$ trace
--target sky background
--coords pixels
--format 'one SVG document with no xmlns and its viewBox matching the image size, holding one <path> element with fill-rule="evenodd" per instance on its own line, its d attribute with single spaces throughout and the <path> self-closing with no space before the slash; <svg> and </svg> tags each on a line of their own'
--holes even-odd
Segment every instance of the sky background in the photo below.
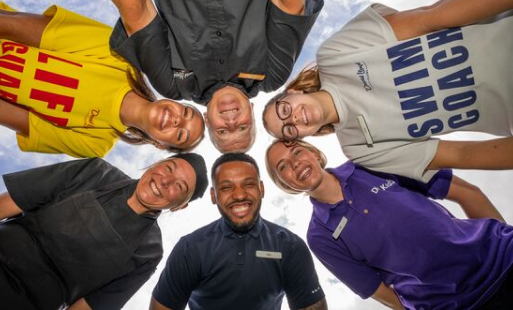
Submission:
<svg viewBox="0 0 513 310">
<path fill-rule="evenodd" d="M 249 153 L 256 159 L 259 165 L 266 190 L 261 212 L 264 218 L 286 227 L 304 239 L 312 210 L 311 205 L 307 197 L 303 195 L 287 195 L 278 190 L 266 175 L 264 152 L 273 139 L 265 132 L 260 120 L 264 104 L 275 94 L 262 94 L 253 99 L 258 132 L 256 143 Z M 181 236 L 189 233 L 219 218 L 217 207 L 211 203 L 209 195 L 205 195 L 202 199 L 194 201 L 187 209 L 174 213 L 165 213 L 158 220 L 163 233 L 164 257 L 155 274 L 132 298 L 123 309 L 132 310 L 147 309 L 152 290 L 171 250 Z M 296 65 L 294 75 L 306 65 L 315 60 L 315 53 L 319 45 L 357 13 L 370 4 L 370 1 L 354 0 L 325 0 L 325 5 L 305 44 L 303 51 Z M 118 13 L 114 5 L 108 0 L 6 0 L 7 4 L 20 11 L 41 13 L 51 4 L 56 4 L 112 26 L 118 18 Z M 508 222 L 513 222 L 513 212 L 510 206 L 513 196 L 513 188 L 511 184 L 513 171 L 454 171 L 457 175 L 478 186 L 489 196 Z M 72 159 L 65 155 L 51 155 L 20 152 L 17 146 L 14 133 L 6 128 L 0 127 L 0 138 L 3 142 L 0 146 L 0 174 L 12 172 Z M 167 153 L 158 150 L 151 146 L 131 146 L 121 142 L 104 158 L 134 178 L 140 177 L 146 167 L 158 160 L 167 157 Z M 314 258 L 318 274 L 328 302 L 329 309 L 335 310 L 352 309 L 366 310 L 386 309 L 373 300 L 362 300 L 341 283 L 332 275 Z M 335 136 L 308 139 L 325 152 L 328 158 L 328 166 L 337 166 L 346 161 Z M 209 168 L 220 154 L 213 146 L 207 137 L 195 151 L 203 155 Z M 432 0 L 385 0 L 381 3 L 400 10 L 412 8 L 432 3 Z M 447 136 L 442 139 L 456 139 L 469 140 L 486 139 L 492 136 L 466 133 Z M 464 216 L 457 206 L 448 202 L 442 203 L 459 218 Z M 0 179 L 0 192 L 5 191 L 4 183 Z M 282 309 L 289 309 L 285 300 Z M 204 113 L 204 107 L 198 107 Z"/>
</svg>

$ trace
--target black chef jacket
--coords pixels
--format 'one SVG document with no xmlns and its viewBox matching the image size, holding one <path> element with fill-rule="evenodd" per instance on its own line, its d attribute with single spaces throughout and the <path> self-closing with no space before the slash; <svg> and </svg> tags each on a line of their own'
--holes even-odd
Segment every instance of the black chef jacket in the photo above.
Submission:
<svg viewBox="0 0 513 310">
<path fill-rule="evenodd" d="M 205 105 L 209 102 L 214 92 L 227 85 L 237 87 L 252 98 L 261 90 L 268 92 L 275 90 L 282 86 L 290 75 L 304 42 L 324 3 L 323 0 L 306 0 L 306 14 L 301 16 L 286 14 L 268 0 L 155 0 L 159 14 L 149 25 L 128 37 L 120 19 L 115 27 L 109 43 L 115 52 L 126 58 L 129 62 L 148 76 L 150 82 L 159 93 L 170 99 L 186 99 Z"/>
<path fill-rule="evenodd" d="M 109 310 L 120 309 L 127 301 L 153 273 L 162 256 L 162 244 L 160 231 L 155 216 L 139 216 L 127 204 L 127 200 L 134 192 L 137 182 L 103 160 L 95 158 L 67 162 L 6 175 L 4 180 L 9 193 L 14 201 L 24 212 L 23 216 L 0 223 L 0 287 L 7 290 L 0 290 L 0 309 L 18 310 L 41 309 L 55 310 L 70 304 L 84 297 L 93 310 L 102 309 Z"/>
</svg>

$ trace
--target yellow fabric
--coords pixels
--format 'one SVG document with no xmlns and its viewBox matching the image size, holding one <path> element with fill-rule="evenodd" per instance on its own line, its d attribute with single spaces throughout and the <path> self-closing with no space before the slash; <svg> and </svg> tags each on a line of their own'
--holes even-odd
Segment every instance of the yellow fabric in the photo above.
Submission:
<svg viewBox="0 0 513 310">
<path fill-rule="evenodd" d="M 122 100 L 130 88 L 126 78 L 126 73 L 129 67 L 125 61 L 111 54 L 108 43 L 111 27 L 53 5 L 43 14 L 52 17 L 43 34 L 39 48 L 30 47 L 6 40 L 0 40 L 0 95 L 9 100 L 28 107 L 31 111 L 29 118 L 29 137 L 18 135 L 18 144 L 21 150 L 51 153 L 63 153 L 78 157 L 104 156 L 118 139 L 117 133 L 128 129 L 121 122 L 119 115 Z"/>
</svg>

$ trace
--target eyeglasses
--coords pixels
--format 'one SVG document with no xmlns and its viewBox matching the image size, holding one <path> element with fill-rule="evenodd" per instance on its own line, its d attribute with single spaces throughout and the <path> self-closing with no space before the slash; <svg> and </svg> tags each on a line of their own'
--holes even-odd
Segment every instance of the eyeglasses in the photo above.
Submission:
<svg viewBox="0 0 513 310">
<path fill-rule="evenodd" d="M 281 121 L 286 121 L 292 114 L 292 108 L 290 104 L 286 101 L 278 100 L 275 105 L 276 109 L 276 113 L 278 117 Z M 282 136 L 284 140 L 288 141 L 292 141 L 298 139 L 298 130 L 296 126 L 292 124 L 284 124 L 282 128 Z"/>
</svg>

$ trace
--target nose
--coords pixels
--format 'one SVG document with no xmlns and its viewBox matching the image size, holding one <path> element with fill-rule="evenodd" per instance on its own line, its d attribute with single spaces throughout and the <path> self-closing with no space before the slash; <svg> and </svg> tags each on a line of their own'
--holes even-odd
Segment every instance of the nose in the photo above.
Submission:
<svg viewBox="0 0 513 310">
<path fill-rule="evenodd" d="M 164 188 L 168 188 L 174 181 L 174 175 L 170 173 L 167 173 L 161 176 L 161 186 Z"/>
<path fill-rule="evenodd" d="M 236 186 L 233 192 L 232 193 L 234 199 L 237 200 L 243 200 L 247 197 L 247 193 L 246 192 L 242 186 Z"/>
<path fill-rule="evenodd" d="M 182 122 L 183 124 L 183 118 L 179 115 L 175 115 L 177 116 L 173 116 L 172 121 L 173 125 L 175 128 L 181 126 Z"/>
<path fill-rule="evenodd" d="M 229 130 L 230 131 L 235 131 L 238 126 L 238 120 L 234 119 L 233 120 L 229 120 L 225 123 L 227 127 Z"/>
</svg>

